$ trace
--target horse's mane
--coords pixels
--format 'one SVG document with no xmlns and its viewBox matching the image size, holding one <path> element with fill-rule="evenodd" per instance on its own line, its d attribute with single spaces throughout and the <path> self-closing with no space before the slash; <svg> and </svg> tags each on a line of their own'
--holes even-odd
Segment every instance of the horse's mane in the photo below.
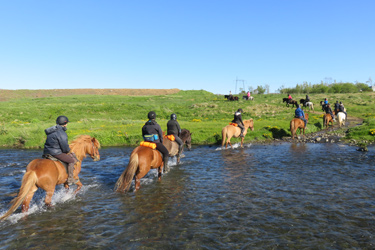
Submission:
<svg viewBox="0 0 375 250">
<path fill-rule="evenodd" d="M 70 146 L 71 151 L 75 153 L 78 159 L 79 158 L 83 157 L 84 159 L 86 156 L 86 151 L 87 153 L 86 147 L 90 147 L 92 146 L 91 142 L 94 143 L 95 147 L 100 148 L 100 144 L 99 141 L 92 137 L 88 135 L 80 135 L 73 140 L 69 146 Z"/>
</svg>

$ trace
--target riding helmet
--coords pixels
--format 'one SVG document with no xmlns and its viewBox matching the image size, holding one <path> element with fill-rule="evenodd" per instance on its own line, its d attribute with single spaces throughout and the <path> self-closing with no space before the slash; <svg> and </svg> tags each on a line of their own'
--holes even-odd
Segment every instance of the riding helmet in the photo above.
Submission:
<svg viewBox="0 0 375 250">
<path fill-rule="evenodd" d="M 238 112 L 243 113 L 243 111 L 240 107 L 237 111 Z"/>
<path fill-rule="evenodd" d="M 154 111 L 150 111 L 148 114 L 148 119 L 151 119 L 149 120 L 154 119 L 156 118 L 156 113 Z"/>
<path fill-rule="evenodd" d="M 64 125 L 68 123 L 69 121 L 67 117 L 65 116 L 59 116 L 56 121 L 56 124 L 60 125 Z"/>
<path fill-rule="evenodd" d="M 171 113 L 171 120 L 176 120 L 177 119 L 177 115 L 173 113 L 172 115 Z"/>
</svg>

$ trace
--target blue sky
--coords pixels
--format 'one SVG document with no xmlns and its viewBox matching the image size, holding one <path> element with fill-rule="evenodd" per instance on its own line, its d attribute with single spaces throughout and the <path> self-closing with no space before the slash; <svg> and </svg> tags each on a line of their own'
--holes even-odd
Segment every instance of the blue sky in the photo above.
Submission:
<svg viewBox="0 0 375 250">
<path fill-rule="evenodd" d="M 245 82 L 238 82 L 237 90 L 245 84 L 245 88 L 269 85 L 272 93 L 282 86 L 291 87 L 304 82 L 315 84 L 322 81 L 365 82 L 371 77 L 375 81 L 375 1 L 316 0 L 312 1 L 278 0 L 253 1 L 249 0 L 181 1 L 129 1 L 125 0 L 113 1 L 21 1 L 0 1 L 0 89 L 130 88 L 177 88 L 185 90 L 196 90 L 203 89 L 218 94 L 235 93 L 236 78 Z"/>
</svg>

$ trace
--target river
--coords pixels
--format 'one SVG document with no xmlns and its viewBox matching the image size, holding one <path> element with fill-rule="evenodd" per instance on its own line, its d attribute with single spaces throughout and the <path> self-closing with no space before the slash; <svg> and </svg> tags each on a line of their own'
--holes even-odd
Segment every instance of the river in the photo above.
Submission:
<svg viewBox="0 0 375 250">
<path fill-rule="evenodd" d="M 113 192 L 114 184 L 126 166 L 132 149 L 116 147 L 100 149 L 101 161 L 93 162 L 89 157 L 83 161 L 80 179 L 84 185 L 81 192 L 74 196 L 71 190 L 67 192 L 62 186 L 57 187 L 52 202 L 54 206 L 51 210 L 44 207 L 44 192 L 39 190 L 34 196 L 28 216 L 24 216 L 19 209 L 10 217 L 0 224 L 0 249 L 286 249 L 375 249 L 375 180 L 374 161 L 375 149 L 371 146 L 368 152 L 357 152 L 356 148 L 340 144 L 289 143 L 267 145 L 249 144 L 242 148 L 222 150 L 216 146 L 195 146 L 192 151 L 185 151 L 180 166 L 171 160 L 171 170 L 158 181 L 156 170 L 152 170 L 141 182 L 141 188 L 138 192 L 120 193 Z M 0 153 L 0 216 L 7 211 L 13 193 L 17 192 L 27 163 L 41 155 L 41 150 L 24 150 L 2 149 Z"/>
</svg>

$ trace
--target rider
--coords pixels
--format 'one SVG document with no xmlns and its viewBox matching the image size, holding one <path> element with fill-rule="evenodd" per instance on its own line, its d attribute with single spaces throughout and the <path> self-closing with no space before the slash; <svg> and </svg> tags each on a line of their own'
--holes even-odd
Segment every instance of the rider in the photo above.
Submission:
<svg viewBox="0 0 375 250">
<path fill-rule="evenodd" d="M 249 90 L 247 93 L 247 100 L 251 100 L 250 99 L 251 94 Z"/>
<path fill-rule="evenodd" d="M 234 114 L 234 120 L 233 118 L 232 123 L 236 123 L 241 130 L 240 137 L 244 137 L 243 133 L 245 128 L 244 129 L 244 124 L 242 120 L 242 115 L 240 114 L 244 112 L 243 111 L 240 107 Z"/>
<path fill-rule="evenodd" d="M 345 112 L 345 108 L 343 104 L 341 103 L 343 102 L 340 102 L 339 107 L 339 111 L 337 112 L 343 112 L 345 115 L 345 120 L 347 120 L 347 112 Z"/>
<path fill-rule="evenodd" d="M 179 153 L 181 152 L 183 147 L 183 143 L 181 139 L 180 138 L 181 133 L 181 129 L 179 124 L 177 120 L 177 115 L 173 113 L 170 117 L 171 119 L 168 121 L 167 126 L 167 135 L 172 135 L 175 137 L 175 141 L 178 143 L 179 147 Z"/>
<path fill-rule="evenodd" d="M 159 124 L 155 121 L 156 115 L 155 111 L 150 111 L 148 114 L 148 119 L 149 119 L 142 128 L 142 135 L 145 141 L 152 142 L 156 144 L 156 149 L 160 151 L 161 152 L 163 156 L 164 166 L 164 171 L 166 171 L 169 169 L 168 166 L 169 153 L 167 149 L 163 144 L 163 135 L 162 130 Z"/>
<path fill-rule="evenodd" d="M 306 103 L 310 101 L 310 99 L 308 95 L 306 95 L 306 98 L 304 102 L 304 106 L 306 106 Z"/>
<path fill-rule="evenodd" d="M 339 111 L 339 107 L 340 105 L 338 101 L 337 100 L 334 106 L 334 109 L 336 116 Z"/>
<path fill-rule="evenodd" d="M 288 101 L 289 105 L 292 100 L 292 97 L 288 92 Z"/>
<path fill-rule="evenodd" d="M 326 114 L 330 114 L 332 117 L 333 121 L 335 121 L 335 116 L 334 116 L 331 108 L 329 103 L 325 106 L 325 110 Z"/>
<path fill-rule="evenodd" d="M 299 118 L 300 119 L 304 122 L 305 126 L 306 129 L 307 121 L 305 117 L 305 115 L 299 104 L 297 104 L 297 107 L 295 111 L 295 118 Z"/>
<path fill-rule="evenodd" d="M 47 138 L 44 147 L 43 156 L 51 155 L 52 156 L 63 162 L 68 163 L 68 185 L 72 185 L 72 184 L 77 182 L 79 180 L 75 180 L 73 176 L 74 167 L 76 160 L 72 154 L 68 154 L 70 150 L 68 142 L 68 137 L 65 131 L 67 130 L 67 124 L 69 121 L 66 116 L 59 116 L 56 121 L 56 125 L 46 129 L 45 131 Z"/>
</svg>

